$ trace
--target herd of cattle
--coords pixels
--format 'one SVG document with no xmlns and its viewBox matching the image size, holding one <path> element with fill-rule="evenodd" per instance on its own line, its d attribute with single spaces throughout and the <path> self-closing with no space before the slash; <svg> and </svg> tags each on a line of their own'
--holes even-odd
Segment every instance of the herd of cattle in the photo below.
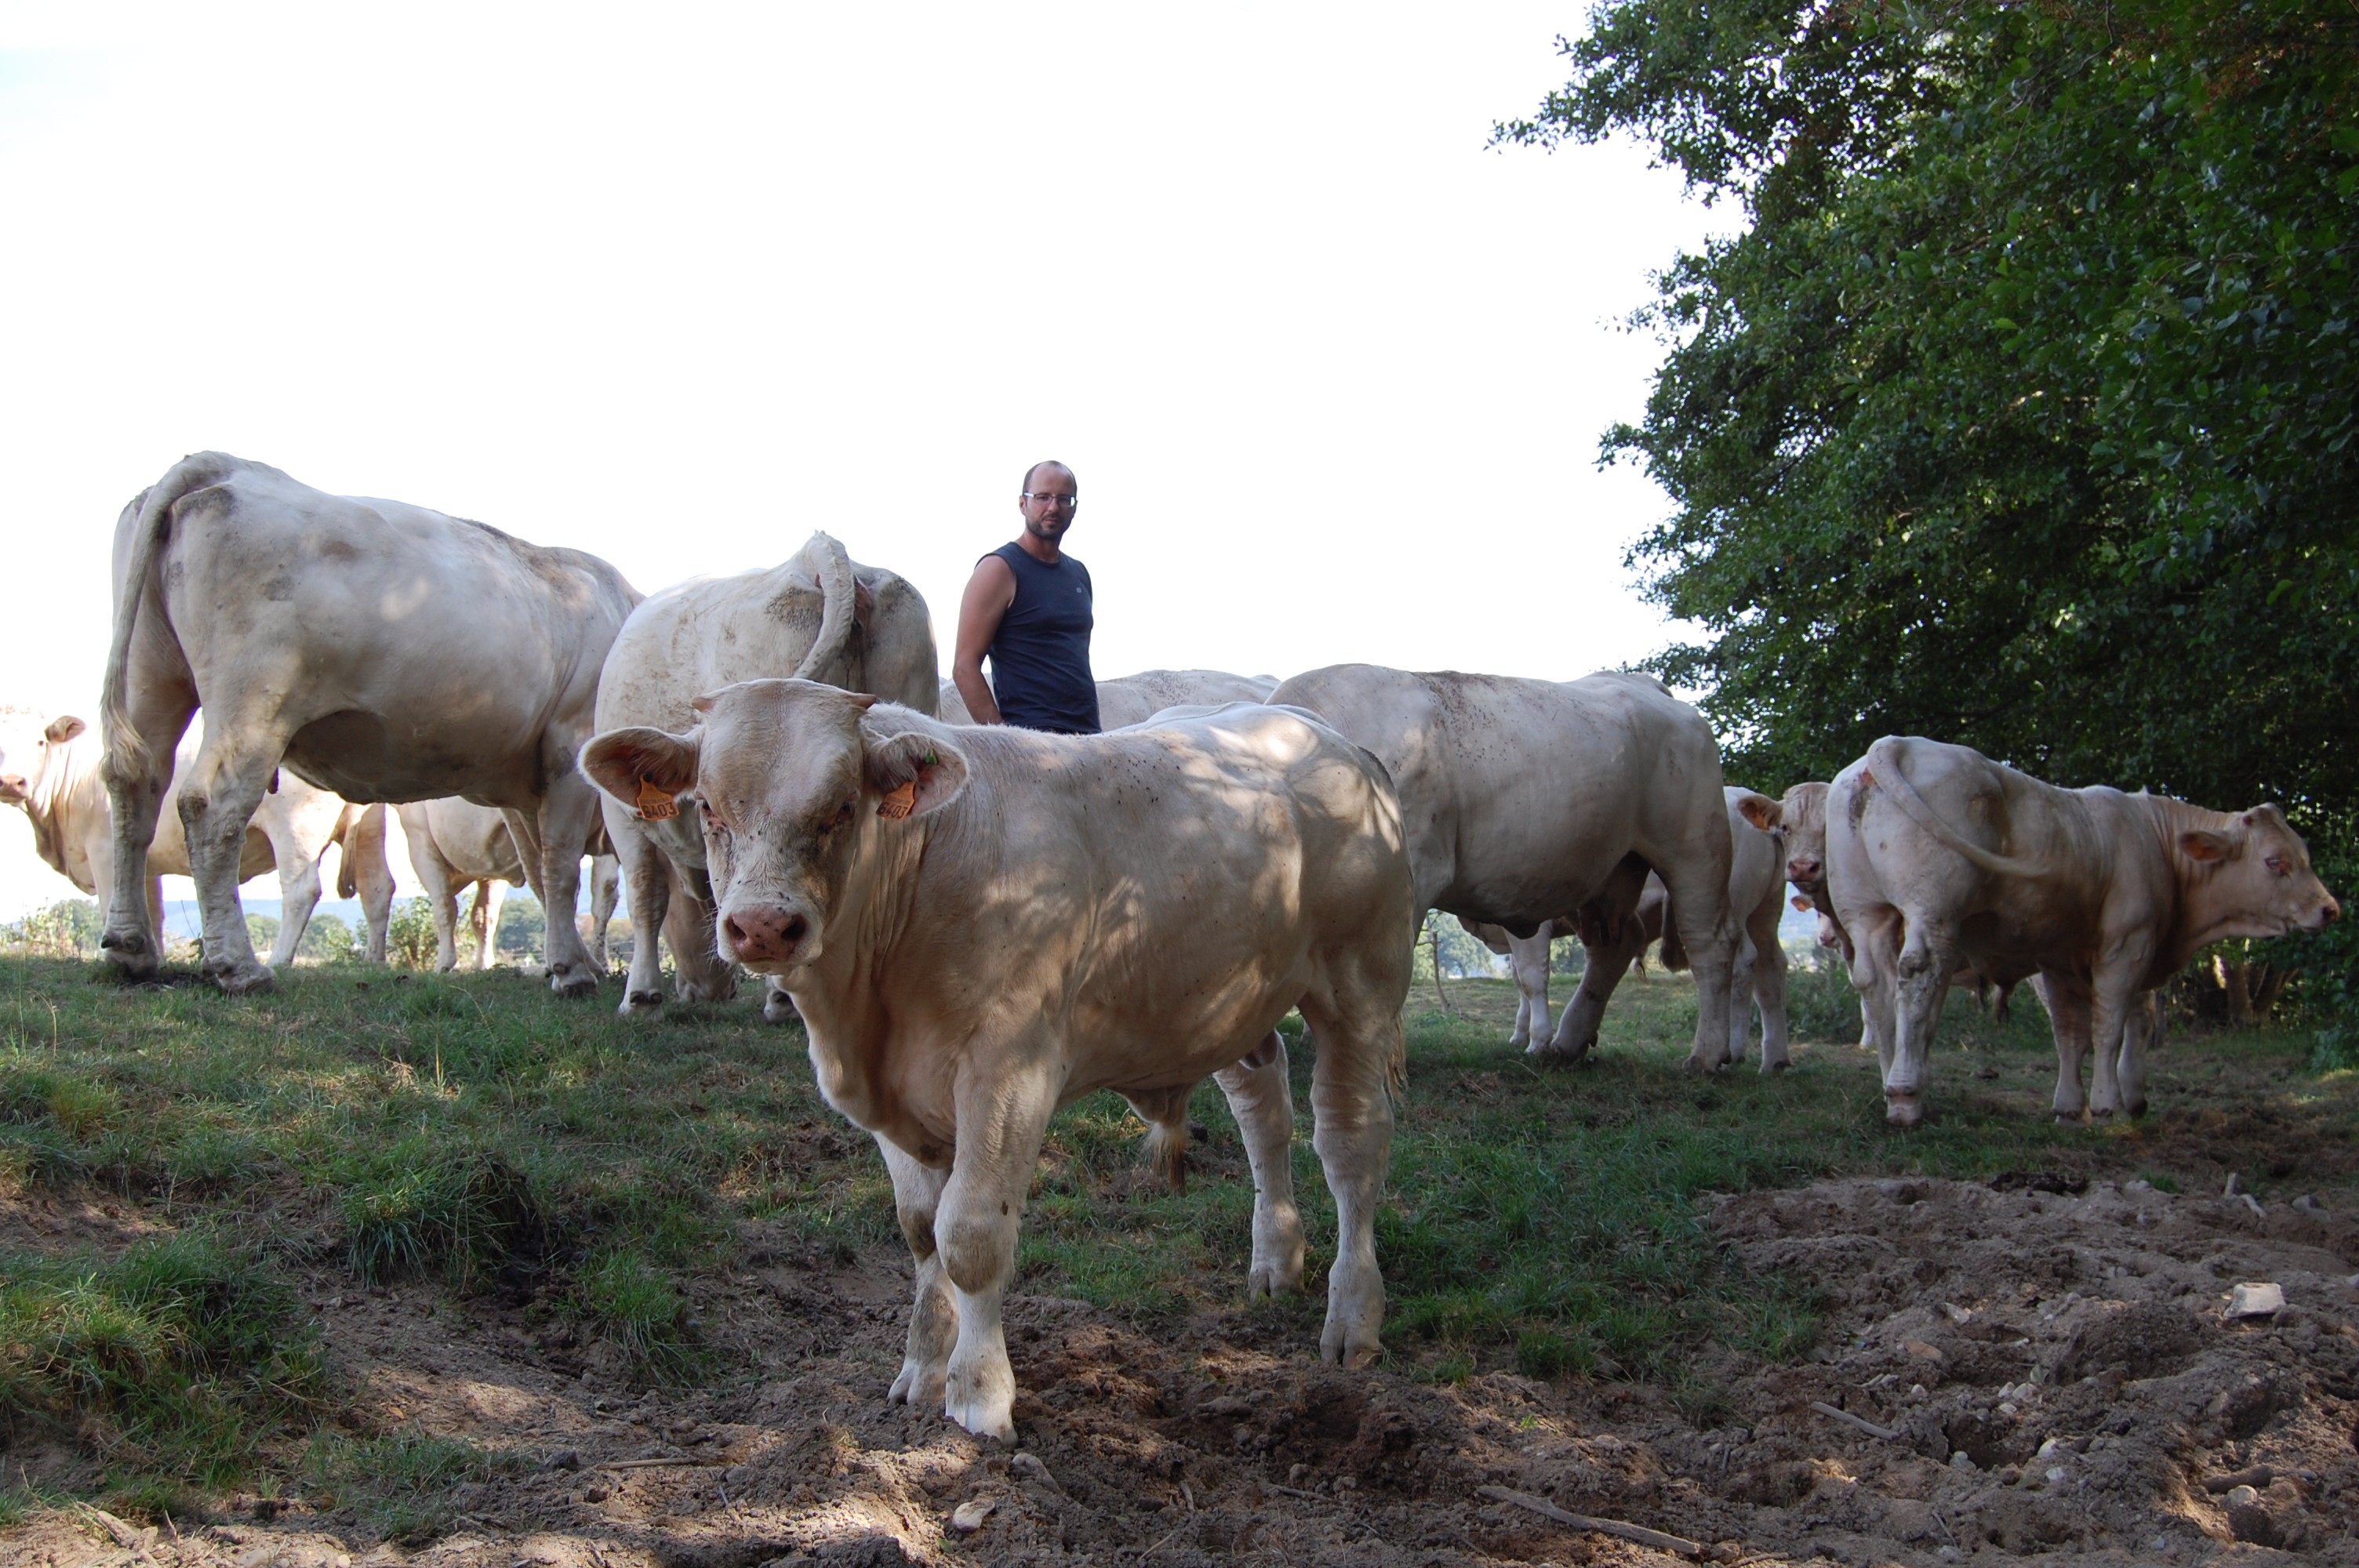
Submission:
<svg viewBox="0 0 2359 1568">
<path fill-rule="evenodd" d="M 383 816 L 353 803 L 397 802 L 451 962 L 449 889 L 520 871 L 553 912 L 574 908 L 585 854 L 618 860 L 636 934 L 622 1011 L 660 1009 L 659 932 L 680 1000 L 727 998 L 741 969 L 762 975 L 769 1016 L 799 1012 L 827 1100 L 878 1139 L 918 1274 L 898 1399 L 936 1405 L 973 1432 L 1009 1436 L 1014 1383 L 999 1324 L 1024 1200 L 1052 1111 L 1099 1088 L 1124 1094 L 1149 1126 L 1150 1150 L 1176 1162 L 1191 1090 L 1211 1076 L 1235 1111 L 1255 1180 L 1250 1290 L 1299 1286 L 1306 1252 L 1288 1155 L 1294 1116 L 1280 1018 L 1298 1008 L 1314 1042 L 1313 1141 L 1338 1207 L 1323 1357 L 1356 1367 L 1375 1355 L 1384 1302 L 1372 1222 L 1387 1161 L 1413 938 L 1426 910 L 1455 914 L 1511 955 L 1525 1000 L 1515 1039 L 1543 1057 L 1579 1058 L 1628 963 L 1657 935 L 1699 986 L 1693 1069 L 1740 1060 L 1757 1004 L 1765 1073 L 1787 1064 L 1778 917 L 1790 879 L 1847 960 L 1896 1124 L 1919 1119 L 1934 1025 L 1953 979 L 2038 985 L 2057 1035 L 2059 1116 L 2139 1111 L 2153 991 L 2209 941 L 2321 927 L 2341 913 L 2276 807 L 2224 815 L 2145 794 L 2053 788 L 1953 744 L 1888 737 L 1836 776 L 1769 796 L 1727 786 L 1707 722 L 1650 676 L 1610 672 L 1565 682 L 1337 665 L 1277 683 L 1193 670 L 1101 684 L 1105 734 L 1071 738 L 972 724 L 939 670 L 927 606 L 912 586 L 820 534 L 779 568 L 638 594 L 604 561 L 403 503 L 326 495 L 266 467 L 209 452 L 186 459 L 124 510 L 114 541 L 115 619 L 95 755 L 77 718 L 48 722 L 35 769 L 7 736 L 0 788 L 32 814 L 45 859 L 103 897 L 105 956 L 136 977 L 162 960 L 153 873 L 183 871 L 198 884 L 204 973 L 231 992 L 268 985 L 235 897 L 240 880 L 275 862 L 287 900 L 272 966 L 288 961 L 332 841 L 383 951 Z M 551 920 L 546 947 L 554 989 L 588 993 L 605 968 L 567 919 Z M 1548 943 L 1577 934 L 1590 956 L 1578 997 L 1549 1028 Z"/>
</svg>

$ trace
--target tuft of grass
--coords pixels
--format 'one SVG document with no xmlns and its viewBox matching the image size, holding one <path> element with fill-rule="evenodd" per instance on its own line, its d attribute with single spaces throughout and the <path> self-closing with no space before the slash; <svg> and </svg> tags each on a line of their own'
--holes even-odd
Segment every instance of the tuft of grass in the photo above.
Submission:
<svg viewBox="0 0 2359 1568">
<path fill-rule="evenodd" d="M 457 1510 L 447 1498 L 451 1488 L 463 1482 L 520 1473 L 530 1467 L 527 1458 L 512 1453 L 482 1449 L 462 1440 L 406 1432 L 358 1439 L 325 1433 L 315 1434 L 299 1465 L 309 1488 L 329 1499 L 332 1506 L 350 1507 L 380 1533 L 402 1544 L 415 1544 L 440 1535 L 455 1519 Z"/>
<path fill-rule="evenodd" d="M 593 1260 L 577 1281 L 572 1302 L 581 1319 L 625 1351 L 640 1376 L 658 1381 L 686 1381 L 700 1369 L 703 1357 L 690 1333 L 689 1305 L 669 1277 L 633 1250 L 617 1248 Z"/>
<path fill-rule="evenodd" d="M 16 1255 L 0 1266 L 0 1422 L 78 1435 L 162 1481 L 215 1486 L 232 1483 L 256 1463 L 279 1423 L 310 1414 L 326 1392 L 319 1346 L 287 1287 L 260 1260 L 199 1237 L 183 1236 L 137 1244 L 114 1261 Z"/>
<path fill-rule="evenodd" d="M 526 1177 L 495 1152 L 435 1148 L 423 1139 L 403 1140 L 371 1158 L 344 1192 L 342 1204 L 349 1266 L 363 1279 L 373 1283 L 437 1271 L 462 1290 L 527 1245 L 537 1243 L 547 1228 Z"/>
</svg>

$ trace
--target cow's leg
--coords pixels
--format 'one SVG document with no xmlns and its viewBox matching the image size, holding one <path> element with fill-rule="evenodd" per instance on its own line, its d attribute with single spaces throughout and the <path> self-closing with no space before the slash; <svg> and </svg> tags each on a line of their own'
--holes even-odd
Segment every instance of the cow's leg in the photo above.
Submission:
<svg viewBox="0 0 2359 1568">
<path fill-rule="evenodd" d="M 944 1401 L 948 1362 L 956 1339 L 959 1319 L 936 1242 L 937 1216 L 948 1173 L 926 1167 L 882 1135 L 876 1137 L 893 1182 L 897 1219 L 915 1262 L 916 1292 L 902 1366 L 888 1393 L 888 1400 L 923 1408 Z"/>
<path fill-rule="evenodd" d="M 504 879 L 487 878 L 477 882 L 469 915 L 470 927 L 476 938 L 476 952 L 473 966 L 478 972 L 487 970 L 494 963 L 500 916 L 507 893 L 508 884 Z"/>
<path fill-rule="evenodd" d="M 619 862 L 614 855 L 593 856 L 592 862 L 592 932 L 588 946 L 593 965 L 602 976 L 610 972 L 611 966 L 608 946 L 609 927 L 618 901 Z"/>
<path fill-rule="evenodd" d="M 1872 1041 L 1879 1057 L 1880 1082 L 1891 1073 L 1894 1060 L 1893 1044 L 1897 1033 L 1894 967 L 1898 951 L 1899 929 L 1897 913 L 1887 912 L 1884 916 L 1855 928 L 1848 951 L 1849 975 L 1859 999 L 1863 1018 L 1864 1045 Z"/>
<path fill-rule="evenodd" d="M 1749 935 L 1740 931 L 1731 967 L 1729 979 L 1727 1061 L 1730 1065 L 1741 1065 L 1745 1058 L 1752 1014 L 1752 971 L 1755 953 Z"/>
<path fill-rule="evenodd" d="M 131 688 L 131 719 L 147 745 L 147 764 L 118 774 L 111 760 L 102 766 L 112 818 L 112 873 L 103 883 L 104 926 L 100 944 L 102 954 L 132 978 L 146 979 L 159 969 L 163 954 L 161 916 L 153 916 L 147 892 L 147 859 L 162 802 L 172 782 L 176 750 L 195 708 L 194 693 L 172 683 L 153 690 L 136 679 Z"/>
<path fill-rule="evenodd" d="M 662 1002 L 659 940 L 671 901 L 669 865 L 634 812 L 618 803 L 609 800 L 601 802 L 606 830 L 619 862 L 634 943 L 619 1012 L 624 1016 L 661 1013 Z"/>
<path fill-rule="evenodd" d="M 542 800 L 539 812 L 540 861 L 546 893 L 546 956 L 551 989 L 563 996 L 594 995 L 600 979 L 576 925 L 582 857 L 597 820 L 600 795 L 585 776 L 573 773 L 552 782 Z"/>
<path fill-rule="evenodd" d="M 2142 994 L 2133 1004 L 2125 1029 L 2117 1077 L 2119 1109 L 2131 1117 L 2141 1117 L 2147 1113 L 2146 1063 L 2147 1053 L 2160 1044 L 2164 1029 L 2158 992 L 2150 990 Z"/>
<path fill-rule="evenodd" d="M 1658 871 L 1669 892 L 1669 915 L 1688 953 L 1697 989 L 1699 1022 L 1686 1068 L 1690 1071 L 1711 1071 L 1724 1065 L 1730 1035 L 1731 978 L 1734 968 L 1736 923 L 1730 914 L 1725 858 L 1715 867 L 1701 857 L 1676 859 Z M 1724 843 L 1726 828 L 1717 828 Z"/>
<path fill-rule="evenodd" d="M 1378 1357 L 1386 1296 L 1374 1243 L 1373 1222 L 1387 1165 L 1394 1122 L 1388 1092 L 1392 1065 L 1404 1053 L 1397 1013 L 1364 1003 L 1357 989 L 1338 984 L 1331 1001 L 1307 995 L 1300 1006 L 1320 1040 L 1312 1075 L 1313 1141 L 1337 1208 L 1336 1258 L 1329 1274 L 1328 1310 L 1320 1345 L 1322 1361 L 1357 1369 Z"/>
<path fill-rule="evenodd" d="M 1759 1006 L 1762 1030 L 1761 1072 L 1765 1075 L 1782 1072 L 1790 1065 L 1785 991 L 1787 963 L 1777 924 L 1783 902 L 1773 899 L 1756 915 L 1748 931 L 1751 957 L 1749 976 L 1740 985 L 1740 991 L 1749 991 L 1751 1000 Z"/>
<path fill-rule="evenodd" d="M 341 852 L 353 868 L 352 878 L 363 906 L 366 935 L 364 958 L 372 965 L 386 963 L 386 942 L 396 886 L 386 853 L 386 822 L 390 810 L 382 804 L 368 805 L 347 834 Z"/>
<path fill-rule="evenodd" d="M 438 848 L 429 844 L 423 853 L 413 854 L 413 865 L 419 874 L 423 894 L 427 900 L 437 939 L 436 971 L 448 972 L 455 968 L 457 960 L 456 926 L 456 904 L 462 884 Z"/>
<path fill-rule="evenodd" d="M 781 1025 L 799 1022 L 799 1012 L 778 978 L 765 976 L 763 1014 L 765 1022 Z"/>
<path fill-rule="evenodd" d="M 1049 1071 L 1021 1065 L 1034 1052 L 985 1048 L 961 1076 L 956 1102 L 957 1132 L 952 1169 L 938 1205 L 934 1234 L 957 1308 L 957 1337 L 946 1369 L 945 1415 L 975 1434 L 1012 1441 L 1013 1373 L 1007 1357 L 1002 1322 L 1003 1295 L 1014 1271 L 1020 1215 L 1057 1096 L 1057 1085 Z M 979 1059 L 1008 1064 L 1001 1074 L 972 1065 Z"/>
<path fill-rule="evenodd" d="M 661 935 L 674 959 L 676 998 L 683 1002 L 724 1001 L 735 997 L 738 983 L 735 967 L 721 956 L 716 944 L 714 900 L 708 874 L 701 869 L 679 868 L 671 887 L 670 905 Z"/>
<path fill-rule="evenodd" d="M 1644 953 L 1648 937 L 1637 913 L 1647 871 L 1645 861 L 1628 855 L 1616 867 L 1599 892 L 1578 911 L 1578 928 L 1586 956 L 1582 981 L 1545 1046 L 1536 1038 L 1528 1052 L 1545 1062 L 1569 1064 L 1580 1061 L 1598 1040 L 1604 1009 L 1633 962 Z"/>
<path fill-rule="evenodd" d="M 1249 1298 L 1290 1292 L 1299 1287 L 1305 1261 L 1306 1241 L 1293 1186 L 1290 1154 L 1293 1117 L 1288 1055 L 1283 1037 L 1273 1030 L 1249 1055 L 1214 1076 L 1239 1126 L 1255 1183 Z"/>
<path fill-rule="evenodd" d="M 2124 1108 L 2120 1066 L 2125 1058 L 2139 1049 L 2147 1024 L 2145 1014 L 2146 993 L 2136 981 L 2148 970 L 2150 956 L 2143 951 L 2108 958 L 2093 978 L 2090 1038 L 2094 1062 L 2088 1109 L 2093 1119 L 2109 1120 Z"/>
<path fill-rule="evenodd" d="M 272 819 L 258 823 L 269 838 L 281 892 L 280 924 L 269 962 L 274 970 L 291 965 L 321 894 L 320 862 L 332 838 L 310 843 L 288 813 L 256 814 Z"/>
<path fill-rule="evenodd" d="M 2092 1040 L 2092 994 L 2088 979 L 2071 972 L 2042 970 L 2041 995 L 2049 1011 L 2059 1065 L 2058 1079 L 2052 1101 L 2053 1113 L 2060 1123 L 2082 1120 L 2087 1101 L 2082 1079 L 2082 1066 Z"/>
<path fill-rule="evenodd" d="M 1895 1033 L 1884 1079 L 1888 1121 L 1900 1127 L 1914 1127 L 1922 1120 L 1922 1104 L 1929 1076 L 1930 1046 L 1956 965 L 1956 946 L 1948 932 L 1921 918 L 1907 921 L 1906 936 L 1895 966 Z"/>
<path fill-rule="evenodd" d="M 1545 922 L 1533 936 L 1527 938 L 1508 937 L 1508 957 L 1519 996 L 1516 1023 L 1509 1043 L 1512 1048 L 1525 1049 L 1549 1039 L 1549 952 L 1554 925 Z"/>
<path fill-rule="evenodd" d="M 247 829 L 284 752 L 285 737 L 266 724 L 231 719 L 208 724 L 204 740 L 177 798 L 202 921 L 203 973 L 226 993 L 238 994 L 267 989 L 274 983 L 272 972 L 255 957 L 237 893 Z"/>
</svg>

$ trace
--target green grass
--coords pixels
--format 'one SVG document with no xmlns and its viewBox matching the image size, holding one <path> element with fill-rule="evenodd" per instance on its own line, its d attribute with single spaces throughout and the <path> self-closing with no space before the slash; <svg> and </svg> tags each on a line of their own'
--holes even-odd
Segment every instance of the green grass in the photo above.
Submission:
<svg viewBox="0 0 2359 1568">
<path fill-rule="evenodd" d="M 451 1488 L 462 1482 L 518 1473 L 531 1467 L 527 1456 L 485 1450 L 460 1440 L 405 1432 L 362 1439 L 325 1433 L 315 1436 L 302 1456 L 299 1470 L 306 1490 L 332 1507 L 351 1507 L 380 1534 L 400 1542 L 420 1542 L 443 1533 L 457 1518 L 448 1497 Z"/>
<path fill-rule="evenodd" d="M 349 1495 L 392 1533 L 430 1530 L 448 1467 L 507 1462 L 414 1434 L 312 1437 L 352 1412 L 324 1375 L 294 1287 L 322 1271 L 363 1281 L 416 1281 L 452 1294 L 491 1291 L 613 1344 L 640 1380 L 687 1384 L 749 1375 L 742 1352 L 700 1340 L 693 1303 L 703 1285 L 735 1270 L 746 1221 L 810 1268 L 902 1260 L 888 1181 L 871 1141 L 820 1103 L 799 1030 L 766 1026 L 752 1005 L 673 1010 L 660 1024 L 616 1020 L 612 985 L 597 1003 L 564 1004 L 512 972 L 434 978 L 345 966 L 298 968 L 270 996 L 232 1000 L 193 984 L 133 989 L 71 959 L 0 958 L 0 1197 L 100 1192 L 120 1198 L 160 1240 L 93 1236 L 81 1254 L 9 1258 L 0 1277 L 0 1422 L 82 1447 L 87 1493 L 160 1509 L 175 1489 L 293 1484 Z M 1936 1054 L 1925 1128 L 1890 1130 L 1845 989 L 1797 976 L 1797 1066 L 1779 1078 L 1681 1072 L 1696 1011 L 1689 980 L 1658 973 L 1625 981 L 1588 1065 L 1543 1071 L 1505 1045 L 1516 999 L 1506 982 L 1450 982 L 1446 1011 L 1423 983 L 1409 1002 L 1410 1069 L 1377 1236 L 1391 1302 L 1385 1343 L 1397 1370 L 1444 1383 L 1488 1370 L 1655 1380 L 1700 1417 L 1715 1408 L 1715 1356 L 1799 1357 L 1818 1331 L 1810 1281 L 1742 1273 L 1713 1249 L 1707 1195 L 1864 1173 L 1988 1178 L 2011 1172 L 2108 1176 L 2214 1192 L 2231 1170 L 2263 1198 L 2359 1194 L 2359 1073 L 2307 1071 L 2315 1036 L 2289 1030 L 2170 1041 L 2156 1062 L 2148 1119 L 2096 1131 L 2056 1127 L 2045 1111 L 2055 1069 L 2043 1015 L 2027 995 L 2005 1025 L 1953 997 Z M 1251 1184 L 1233 1123 L 1209 1084 L 1190 1109 L 1210 1130 L 1180 1194 L 1137 1166 L 1139 1125 L 1114 1096 L 1092 1096 L 1056 1119 L 1021 1236 L 1019 1290 L 1087 1299 L 1154 1333 L 1245 1331 L 1305 1347 L 1315 1341 L 1334 1231 L 1307 1118 L 1312 1053 L 1297 1048 L 1295 1176 L 1312 1244 L 1303 1295 L 1246 1305 Z"/>
</svg>

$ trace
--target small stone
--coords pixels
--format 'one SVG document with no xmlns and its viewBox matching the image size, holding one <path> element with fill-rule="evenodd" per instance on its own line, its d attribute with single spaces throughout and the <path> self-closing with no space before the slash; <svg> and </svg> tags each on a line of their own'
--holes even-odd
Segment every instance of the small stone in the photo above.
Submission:
<svg viewBox="0 0 2359 1568">
<path fill-rule="evenodd" d="M 2017 1418 L 2020 1413 L 2017 1408 L 2013 1402 L 2002 1400 L 1996 1407 L 1997 1413 L 2011 1420 Z"/>
<path fill-rule="evenodd" d="M 549 1471 L 578 1471 L 582 1465 L 577 1451 L 567 1448 L 556 1451 L 544 1461 L 543 1469 Z"/>
<path fill-rule="evenodd" d="M 2292 1206 L 2309 1217 L 2322 1218 L 2327 1212 L 2315 1195 L 2306 1194 L 2293 1199 Z"/>
<path fill-rule="evenodd" d="M 2044 1477 L 2049 1485 L 2060 1484 L 2068 1478 L 2069 1472 L 2064 1466 L 2051 1466 L 2044 1472 Z"/>
<path fill-rule="evenodd" d="M 2256 1504 L 2260 1494 L 2256 1487 L 2248 1484 L 2236 1486 L 2226 1494 L 2225 1506 L 2230 1508 L 2249 1507 Z"/>
<path fill-rule="evenodd" d="M 583 1488 L 582 1494 L 583 1501 L 590 1504 L 599 1504 L 606 1500 L 611 1494 L 608 1488 L 602 1485 L 593 1484 Z"/>
<path fill-rule="evenodd" d="M 2238 1173 L 2232 1173 L 2227 1179 L 2223 1191 L 2223 1198 L 2232 1198 L 2238 1195 L 2240 1179 Z"/>
<path fill-rule="evenodd" d="M 1904 1343 L 1904 1351 L 1908 1357 L 1938 1363 L 1945 1359 L 1942 1352 L 1937 1347 L 1922 1340 L 1909 1339 Z"/>
<path fill-rule="evenodd" d="M 973 1498 L 960 1505 L 951 1514 L 950 1523 L 952 1530 L 963 1534 L 972 1533 L 981 1528 L 996 1506 L 995 1499 Z"/>
<path fill-rule="evenodd" d="M 2230 1319 L 2272 1316 L 2286 1307 L 2286 1298 L 2282 1287 L 2274 1282 L 2260 1281 L 2238 1283 L 2228 1294 L 2225 1314 Z"/>
<path fill-rule="evenodd" d="M 1949 1463 L 1951 1467 L 1958 1471 L 1970 1473 L 1976 1471 L 1978 1467 L 1971 1456 L 1965 1451 L 1961 1450 L 1952 1454 Z"/>
<path fill-rule="evenodd" d="M 1942 1303 L 1940 1308 L 1954 1325 L 1962 1326 L 1970 1321 L 1973 1314 L 1972 1311 L 1949 1303 Z"/>
</svg>

